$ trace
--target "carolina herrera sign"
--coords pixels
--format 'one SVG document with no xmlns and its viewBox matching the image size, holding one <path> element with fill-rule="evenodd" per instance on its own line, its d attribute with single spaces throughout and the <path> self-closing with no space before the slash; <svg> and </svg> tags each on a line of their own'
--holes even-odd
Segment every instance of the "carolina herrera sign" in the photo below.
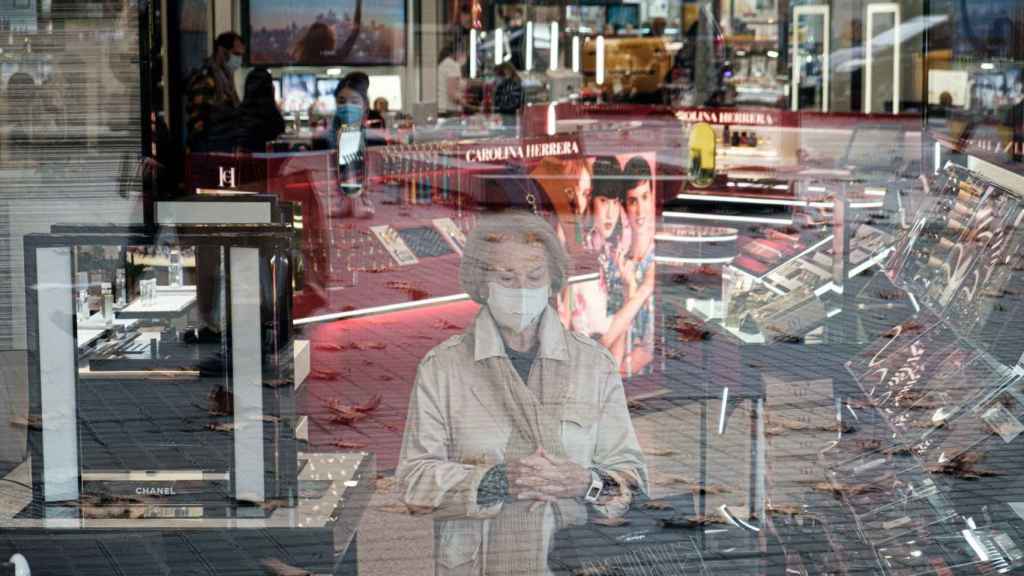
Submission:
<svg viewBox="0 0 1024 576">
<path fill-rule="evenodd" d="M 536 159 L 551 156 L 580 155 L 579 143 L 575 140 L 515 144 L 509 144 L 469 149 L 465 152 L 464 159 L 468 162 L 476 162 L 483 163 L 497 161 Z"/>
</svg>

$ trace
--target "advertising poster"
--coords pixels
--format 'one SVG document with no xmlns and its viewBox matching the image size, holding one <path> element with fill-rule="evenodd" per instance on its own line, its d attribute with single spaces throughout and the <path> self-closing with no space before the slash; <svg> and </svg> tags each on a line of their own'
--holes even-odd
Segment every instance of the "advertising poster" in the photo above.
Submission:
<svg viewBox="0 0 1024 576">
<path fill-rule="evenodd" d="M 625 377 L 649 373 L 654 356 L 655 314 L 655 247 L 656 213 L 655 192 L 656 164 L 654 154 L 643 153 L 612 156 L 587 156 L 544 160 L 530 174 L 548 197 L 557 217 L 557 233 L 571 255 L 585 254 L 597 259 L 598 278 L 576 283 L 566 288 L 559 297 L 559 311 L 566 326 L 575 331 L 590 336 L 610 350 Z"/>
</svg>

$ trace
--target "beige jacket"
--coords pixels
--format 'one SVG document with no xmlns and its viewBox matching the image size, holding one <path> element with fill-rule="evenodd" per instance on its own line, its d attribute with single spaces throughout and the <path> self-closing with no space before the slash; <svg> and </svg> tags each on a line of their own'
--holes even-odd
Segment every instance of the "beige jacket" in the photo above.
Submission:
<svg viewBox="0 0 1024 576">
<path fill-rule="evenodd" d="M 404 503 L 416 509 L 434 512 L 436 575 L 483 575 L 488 544 L 489 519 L 499 513 L 502 503 L 484 509 L 477 506 L 477 486 L 490 467 L 503 461 L 512 420 L 503 407 L 500 387 L 502 378 L 518 378 L 509 363 L 502 338 L 492 317 L 484 306 L 467 332 L 449 339 L 429 352 L 419 365 L 408 414 L 398 472 Z M 527 384 L 531 390 L 541 391 L 543 400 L 563 403 L 561 434 L 566 456 L 580 465 L 615 472 L 646 491 L 647 471 L 626 405 L 622 382 L 610 353 L 593 340 L 564 329 L 555 311 L 549 307 L 541 318 L 538 355 Z M 546 507 L 545 541 L 549 544 L 556 525 L 551 506 Z M 562 399 L 547 398 L 555 382 L 569 382 Z M 579 506 L 575 522 L 586 521 L 586 508 Z"/>
</svg>

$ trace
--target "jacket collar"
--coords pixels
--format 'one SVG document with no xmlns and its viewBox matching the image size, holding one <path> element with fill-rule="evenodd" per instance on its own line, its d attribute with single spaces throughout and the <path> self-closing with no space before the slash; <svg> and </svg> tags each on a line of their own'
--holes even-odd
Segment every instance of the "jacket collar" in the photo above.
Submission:
<svg viewBox="0 0 1024 576">
<path fill-rule="evenodd" d="M 474 321 L 472 330 L 474 335 L 474 360 L 478 362 L 485 359 L 499 356 L 507 357 L 504 341 L 488 308 L 485 304 L 480 310 Z M 538 328 L 540 343 L 538 354 L 541 358 L 563 361 L 568 357 L 567 351 L 566 334 L 557 313 L 548 305 L 541 317 Z"/>
</svg>

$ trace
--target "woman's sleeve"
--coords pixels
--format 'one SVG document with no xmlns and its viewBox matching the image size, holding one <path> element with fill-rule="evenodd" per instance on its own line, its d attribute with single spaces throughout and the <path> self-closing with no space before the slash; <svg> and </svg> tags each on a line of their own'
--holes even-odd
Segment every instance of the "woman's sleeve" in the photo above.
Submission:
<svg viewBox="0 0 1024 576">
<path fill-rule="evenodd" d="M 478 487 L 491 466 L 465 464 L 449 461 L 448 440 L 451 431 L 442 403 L 436 371 L 436 363 L 429 355 L 419 366 L 409 408 L 397 473 L 403 501 L 413 512 L 430 512 L 443 517 L 492 517 L 501 509 L 501 502 L 482 507 L 478 503 Z"/>
<path fill-rule="evenodd" d="M 597 468 L 625 481 L 625 485 L 620 481 L 620 489 L 647 493 L 648 479 L 646 464 L 634 430 L 626 402 L 621 378 L 617 370 L 613 368 L 608 375 L 603 389 L 601 414 L 597 423 L 597 440 L 593 461 Z"/>
</svg>

